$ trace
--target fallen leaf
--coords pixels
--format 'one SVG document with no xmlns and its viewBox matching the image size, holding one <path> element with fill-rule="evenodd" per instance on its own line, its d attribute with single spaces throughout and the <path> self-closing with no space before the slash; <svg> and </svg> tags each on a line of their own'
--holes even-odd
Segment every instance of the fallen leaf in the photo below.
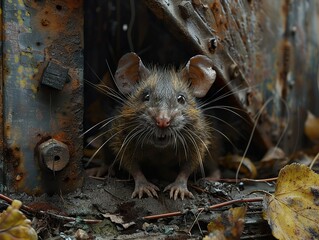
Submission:
<svg viewBox="0 0 319 240">
<path fill-rule="evenodd" d="M 252 161 L 248 158 L 242 158 L 242 156 L 236 155 L 228 155 L 224 157 L 223 157 L 218 160 L 219 164 L 228 169 L 230 169 L 237 170 L 242 160 L 242 164 L 240 169 L 240 173 L 244 174 L 246 178 L 256 178 L 257 174 L 257 170 L 255 166 Z"/>
<path fill-rule="evenodd" d="M 204 240 L 224 240 L 222 239 L 232 240 L 239 239 L 242 233 L 244 226 L 244 219 L 246 212 L 246 207 L 238 207 L 236 208 L 232 208 L 227 211 L 225 211 L 222 213 L 215 219 L 209 223 L 207 227 L 209 232 L 209 235 L 204 238 Z"/>
<path fill-rule="evenodd" d="M 269 175 L 270 171 L 275 172 L 277 173 L 283 166 L 287 165 L 287 164 L 289 160 L 286 156 L 284 152 L 281 148 L 277 147 L 271 147 L 266 153 L 261 160 L 261 161 L 258 162 L 258 171 L 262 172 L 265 171 L 266 171 Z"/>
<path fill-rule="evenodd" d="M 319 216 L 319 175 L 312 171 L 307 166 L 294 163 L 283 168 L 279 174 L 274 195 L 266 196 L 263 203 L 263 207 L 264 217 L 268 222 L 272 230 L 273 235 L 278 239 L 319 239 L 319 226 L 318 222 Z"/>
<path fill-rule="evenodd" d="M 119 224 L 125 229 L 129 228 L 130 226 L 135 225 L 135 222 L 131 222 L 125 223 L 123 219 L 123 216 L 112 214 L 106 213 L 101 215 L 105 218 L 109 218 L 113 223 Z"/>
<path fill-rule="evenodd" d="M 315 143 L 319 143 L 319 118 L 314 116 L 311 112 L 308 111 L 307 118 L 305 122 L 305 125 L 304 130 L 306 135 L 311 141 Z"/>
<path fill-rule="evenodd" d="M 35 231 L 31 226 L 31 221 L 25 217 L 25 215 L 20 211 L 19 210 L 22 204 L 19 200 L 14 200 L 11 205 L 12 206 L 8 206 L 7 210 L 3 211 L 0 215 L 0 239 L 3 240 L 36 240 L 38 239 L 37 235 Z"/>
</svg>

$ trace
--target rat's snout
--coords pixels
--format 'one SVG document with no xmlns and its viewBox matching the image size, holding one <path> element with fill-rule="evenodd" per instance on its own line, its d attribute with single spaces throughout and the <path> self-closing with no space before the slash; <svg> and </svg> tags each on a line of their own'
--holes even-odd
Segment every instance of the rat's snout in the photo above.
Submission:
<svg viewBox="0 0 319 240">
<path fill-rule="evenodd" d="M 171 118 L 167 116 L 161 115 L 159 117 L 158 115 L 155 119 L 156 121 L 156 125 L 161 128 L 165 128 L 169 127 L 171 120 Z"/>
<path fill-rule="evenodd" d="M 156 124 L 159 128 L 166 128 L 170 126 L 171 122 L 171 117 L 168 112 L 167 110 L 163 109 L 157 109 L 153 112 L 152 116 Z"/>
<path fill-rule="evenodd" d="M 164 129 L 169 127 L 171 124 L 173 120 L 173 114 L 169 111 L 165 109 L 157 108 L 152 108 L 148 110 L 149 115 L 153 118 L 154 122 L 158 128 Z"/>
</svg>

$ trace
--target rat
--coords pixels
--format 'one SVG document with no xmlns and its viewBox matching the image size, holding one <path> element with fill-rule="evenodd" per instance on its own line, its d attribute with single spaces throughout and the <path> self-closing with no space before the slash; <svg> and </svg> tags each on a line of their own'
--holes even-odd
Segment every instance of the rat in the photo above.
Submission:
<svg viewBox="0 0 319 240">
<path fill-rule="evenodd" d="M 110 146 L 121 166 L 134 178 L 135 186 L 132 196 L 141 198 L 144 194 L 150 197 L 158 197 L 159 188 L 147 180 L 142 169 L 143 164 L 152 163 L 156 168 L 165 165 L 178 165 L 179 170 L 176 179 L 164 189 L 164 192 L 169 191 L 170 198 L 193 198 L 193 194 L 187 188 L 188 177 L 196 170 L 203 167 L 203 163 L 207 162 L 213 176 L 219 176 L 219 171 L 216 163 L 212 156 L 214 151 L 214 142 L 211 124 L 206 117 L 197 100 L 205 96 L 216 79 L 216 73 L 213 68 L 213 62 L 205 55 L 196 55 L 189 60 L 185 67 L 176 70 L 172 68 L 146 67 L 136 53 L 130 52 L 120 58 L 114 80 L 119 91 L 124 95 L 125 99 L 119 108 L 119 112 L 112 124 L 111 131 L 112 138 Z"/>
</svg>

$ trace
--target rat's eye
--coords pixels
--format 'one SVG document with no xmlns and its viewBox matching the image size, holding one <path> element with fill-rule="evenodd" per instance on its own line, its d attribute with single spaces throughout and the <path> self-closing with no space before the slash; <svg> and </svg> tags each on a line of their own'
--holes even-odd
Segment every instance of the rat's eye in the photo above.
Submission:
<svg viewBox="0 0 319 240">
<path fill-rule="evenodd" d="M 150 100 L 150 96 L 147 92 L 145 95 L 144 93 L 143 100 L 144 101 L 149 101 Z"/>
<path fill-rule="evenodd" d="M 177 98 L 178 103 L 182 104 L 182 105 L 186 103 L 186 99 L 185 96 L 181 95 L 180 94 Z"/>
</svg>

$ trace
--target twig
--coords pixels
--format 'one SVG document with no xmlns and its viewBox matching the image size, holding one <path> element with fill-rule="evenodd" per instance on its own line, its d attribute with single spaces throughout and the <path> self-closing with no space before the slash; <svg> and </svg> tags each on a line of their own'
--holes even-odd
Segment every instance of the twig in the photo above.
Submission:
<svg viewBox="0 0 319 240">
<path fill-rule="evenodd" d="M 253 198 L 250 198 L 236 199 L 213 205 L 209 207 L 207 209 L 211 210 L 229 205 L 236 203 L 242 203 L 255 202 L 259 202 L 263 201 L 263 197 L 257 197 Z M 164 218 L 182 215 L 183 213 L 180 211 L 175 211 L 177 212 L 173 212 L 155 215 L 146 216 L 141 219 L 145 220 L 150 220 Z M 206 208 L 199 208 L 196 210 L 200 212 L 202 211 L 206 209 Z"/>
<path fill-rule="evenodd" d="M 246 182 L 266 182 L 277 181 L 278 177 L 272 177 L 274 178 L 259 179 L 254 179 L 242 178 L 241 181 Z"/>
<path fill-rule="evenodd" d="M 210 192 L 206 190 L 201 188 L 200 187 L 193 184 L 190 184 L 191 187 L 197 191 L 203 193 L 208 193 Z"/>
<path fill-rule="evenodd" d="M 73 217 L 69 217 L 56 214 L 47 211 L 39 210 L 41 211 L 37 211 L 25 205 L 23 205 L 22 204 L 21 209 L 29 213 L 36 214 L 38 214 L 42 216 L 50 216 L 57 219 L 66 221 L 68 222 L 77 221 L 77 219 Z M 81 219 L 84 223 L 89 224 L 99 223 L 103 221 L 102 220 L 90 219 Z M 0 198 L 10 204 L 14 201 L 10 198 L 2 194 L 0 194 Z"/>
<path fill-rule="evenodd" d="M 204 210 L 204 209 L 200 211 L 199 211 L 196 217 L 188 231 L 189 234 L 191 234 L 191 231 L 195 224 L 196 222 L 198 225 L 198 219 L 200 215 Z M 199 225 L 199 229 L 202 235 L 202 231 Z"/>
<path fill-rule="evenodd" d="M 251 192 L 250 191 L 249 195 L 256 193 L 260 193 L 264 194 L 268 196 L 270 196 L 274 195 L 269 192 L 262 190 L 255 190 Z"/>
<path fill-rule="evenodd" d="M 244 178 L 238 180 L 234 179 L 224 179 L 208 178 L 204 178 L 210 181 L 229 182 L 228 183 L 246 182 L 268 182 L 275 181 L 279 178 L 277 177 L 273 177 L 275 178 L 258 179 L 254 179 Z"/>
<path fill-rule="evenodd" d="M 105 177 L 101 177 L 91 176 L 87 176 L 92 179 L 101 181 L 105 181 L 107 179 Z"/>
<path fill-rule="evenodd" d="M 46 212 L 40 211 L 43 212 L 45 214 L 47 214 L 51 216 L 56 219 L 63 220 L 67 222 L 73 222 L 77 221 L 77 219 L 73 217 L 64 216 L 56 214 L 50 212 Z M 92 219 L 82 219 L 80 220 L 87 224 L 94 224 L 102 222 L 102 220 Z"/>
<path fill-rule="evenodd" d="M 10 204 L 13 202 L 13 199 L 10 198 L 2 194 L 0 194 L 0 199 L 1 199 L 5 201 Z M 27 206 L 23 205 L 22 204 L 21 209 L 26 211 L 30 213 L 36 213 L 35 210 Z"/>
</svg>

